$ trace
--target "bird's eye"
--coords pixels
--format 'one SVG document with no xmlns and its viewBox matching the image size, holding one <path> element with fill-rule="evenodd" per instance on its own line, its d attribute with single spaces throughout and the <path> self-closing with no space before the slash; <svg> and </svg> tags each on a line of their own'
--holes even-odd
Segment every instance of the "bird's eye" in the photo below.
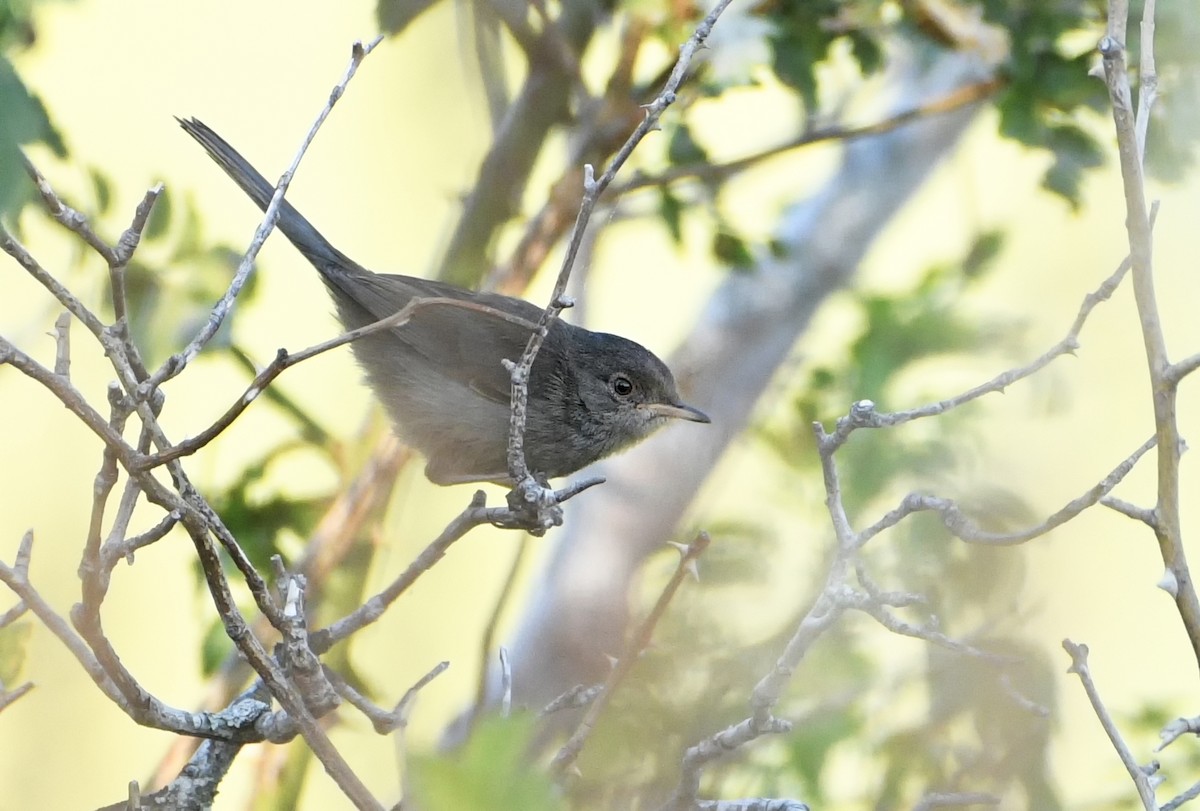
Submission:
<svg viewBox="0 0 1200 811">
<path fill-rule="evenodd" d="M 629 378 L 622 374 L 618 374 L 610 378 L 609 384 L 613 393 L 619 397 L 627 397 L 633 393 L 634 388 L 633 384 Z"/>
</svg>

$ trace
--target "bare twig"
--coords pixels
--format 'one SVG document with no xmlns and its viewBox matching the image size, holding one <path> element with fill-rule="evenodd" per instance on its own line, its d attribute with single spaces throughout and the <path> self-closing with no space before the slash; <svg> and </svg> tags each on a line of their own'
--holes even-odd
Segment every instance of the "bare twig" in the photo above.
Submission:
<svg viewBox="0 0 1200 811">
<path fill-rule="evenodd" d="M 17 601 L 19 602 L 0 615 L 0 630 L 10 625 L 28 612 L 28 606 L 22 601 Z"/>
<path fill-rule="evenodd" d="M 29 252 L 4 226 L 0 224 L 0 248 L 17 262 L 37 281 L 44 287 L 74 316 L 96 337 L 100 338 L 104 330 L 104 324 L 79 301 L 77 297 L 40 265 Z"/>
<path fill-rule="evenodd" d="M 961 511 L 953 500 L 914 493 L 907 495 L 898 507 L 890 511 L 875 523 L 856 535 L 855 544 L 861 546 L 883 530 L 896 525 L 907 516 L 919 511 L 934 511 L 939 514 L 945 527 L 956 537 L 968 543 L 998 546 L 1017 545 L 1041 536 L 1070 520 L 1105 497 L 1126 477 L 1143 455 L 1156 445 L 1156 437 L 1151 437 L 1114 468 L 1106 477 L 1039 523 L 1026 529 L 1006 533 L 985 531 Z"/>
<path fill-rule="evenodd" d="M 484 709 L 487 698 L 491 653 L 495 646 L 496 633 L 501 617 L 511 598 L 524 558 L 529 546 L 528 535 L 523 535 L 516 549 L 506 577 L 483 632 L 481 641 L 480 662 L 474 705 L 470 711 L 469 717 L 472 722 L 480 716 Z"/>
<path fill-rule="evenodd" d="M 326 676 L 342 697 L 359 710 L 371 721 L 376 732 L 380 734 L 388 734 L 406 726 L 413 705 L 420 691 L 447 669 L 451 664 L 447 661 L 443 661 L 432 668 L 408 689 L 390 712 L 382 710 L 366 698 L 331 669 L 325 668 Z"/>
<path fill-rule="evenodd" d="M 225 293 L 214 307 L 206 323 L 184 350 L 171 356 L 147 381 L 150 391 L 175 376 L 193 360 L 217 332 L 247 280 L 263 243 L 274 228 L 278 215 L 278 208 L 302 158 L 334 106 L 344 93 L 362 61 L 384 39 L 381 35 L 365 45 L 359 40 L 353 44 L 350 62 L 341 80 L 334 86 L 325 105 L 310 128 L 290 165 L 280 178 L 260 224 Z"/>
<path fill-rule="evenodd" d="M 766 734 L 783 734 L 789 732 L 792 727 L 789 721 L 772 717 L 760 722 L 752 716 L 735 725 L 728 727 L 688 748 L 683 759 L 680 782 L 671 798 L 661 807 L 660 811 L 688 811 L 696 806 L 696 799 L 703 767 L 713 761 Z"/>
<path fill-rule="evenodd" d="M 1110 741 L 1120 758 L 1136 787 L 1140 799 L 1146 811 L 1159 811 L 1153 787 L 1145 770 L 1138 765 L 1102 700 L 1092 678 L 1088 664 L 1088 647 L 1084 644 L 1079 644 L 1064 639 L 1063 646 L 1072 659 L 1072 665 L 1067 671 L 1078 675 L 1094 711 Z"/>
<path fill-rule="evenodd" d="M 1158 94 L 1158 78 L 1156 68 L 1154 43 L 1156 0 L 1145 0 L 1140 28 L 1140 60 L 1138 80 L 1138 95 L 1135 125 L 1136 141 L 1139 162 L 1144 164 L 1146 141 L 1151 113 Z"/>
<path fill-rule="evenodd" d="M 502 718 L 508 718 L 511 714 L 513 686 L 513 677 L 511 663 L 507 648 L 501 645 L 498 655 L 500 666 L 500 714 Z"/>
<path fill-rule="evenodd" d="M 873 618 L 889 631 L 895 634 L 920 639 L 954 652 L 999 664 L 1013 663 L 1013 657 L 993 653 L 952 638 L 934 628 L 917 626 L 901 619 L 888 610 L 884 603 L 867 595 L 851 591 L 840 591 L 834 596 L 844 607 L 862 612 Z"/>
<path fill-rule="evenodd" d="M 287 369 L 310 358 L 377 332 L 404 326 L 418 310 L 434 306 L 451 306 L 478 311 L 532 328 L 534 324 L 491 307 L 474 302 L 442 297 L 413 298 L 398 311 L 386 317 L 295 353 L 280 349 L 271 363 L 258 374 L 239 399 L 230 406 L 223 415 L 198 434 L 158 453 L 147 456 L 139 462 L 139 469 L 149 469 L 175 459 L 195 453 L 225 431 L 258 397 L 270 383 Z"/>
<path fill-rule="evenodd" d="M 1197 782 L 1176 797 L 1162 805 L 1160 811 L 1175 811 L 1186 803 L 1200 796 L 1200 782 Z"/>
<path fill-rule="evenodd" d="M 669 105 L 675 101 L 676 93 L 697 50 L 701 48 L 719 17 L 732 0 L 719 0 L 680 50 L 680 55 L 661 93 L 646 109 L 646 116 L 612 159 L 600 177 L 595 180 L 592 165 L 584 166 L 584 190 L 575 224 L 568 242 L 562 265 L 549 301 L 519 360 L 509 365 L 512 384 L 512 402 L 508 449 L 508 470 L 522 501 L 540 506 L 548 500 L 547 489 L 531 475 L 526 464 L 523 444 L 527 411 L 529 373 L 551 326 L 563 309 L 572 305 L 565 292 L 592 213 L 597 201 L 645 135 L 657 127 L 658 120 Z"/>
<path fill-rule="evenodd" d="M 807 804 L 798 801 L 787 799 L 750 798 L 737 800 L 697 800 L 692 807 L 698 811 L 811 811 Z"/>
<path fill-rule="evenodd" d="M 26 157 L 22 155 L 23 164 L 43 201 L 45 207 L 55 221 L 75 233 L 111 266 L 118 261 L 114 251 L 91 227 L 85 215 L 67 205 L 55 194 L 45 177 Z"/>
<path fill-rule="evenodd" d="M 589 705 L 603 690 L 603 684 L 597 684 L 588 686 L 576 685 L 557 697 L 543 708 L 538 715 L 545 716 L 566 709 L 577 709 Z"/>
<path fill-rule="evenodd" d="M 1142 522 L 1152 529 L 1156 529 L 1157 518 L 1154 510 L 1136 505 L 1119 498 L 1110 495 L 1101 499 L 1100 504 L 1135 520 Z"/>
<path fill-rule="evenodd" d="M 1166 374 L 1166 378 L 1171 384 L 1176 384 L 1184 378 L 1197 370 L 1200 366 L 1200 353 L 1197 353 L 1171 365 L 1168 369 Z"/>
<path fill-rule="evenodd" d="M 926 795 L 913 807 L 913 811 L 930 811 L 937 808 L 977 806 L 982 805 L 994 806 L 999 805 L 1000 799 L 992 795 L 974 792 L 939 792 Z"/>
<path fill-rule="evenodd" d="M 724 180 L 769 159 L 801 148 L 831 141 L 845 141 L 885 133 L 920 119 L 952 112 L 986 99 L 1005 87 L 1007 80 L 1001 77 L 990 77 L 984 80 L 965 85 L 933 100 L 896 113 L 876 122 L 860 126 L 828 126 L 809 129 L 791 140 L 745 157 L 724 163 L 702 162 L 675 166 L 654 175 L 638 175 L 620 186 L 615 193 L 620 194 L 648 187 L 660 187 L 685 179 L 708 181 Z"/>
<path fill-rule="evenodd" d="M 32 682 L 25 682 L 16 688 L 11 690 L 5 689 L 3 685 L 0 685 L 0 712 L 21 698 L 33 689 L 34 686 Z"/>
<path fill-rule="evenodd" d="M 450 546 L 475 527 L 488 522 L 494 513 L 486 507 L 486 496 L 483 491 L 476 491 L 471 503 L 443 530 L 393 582 L 378 594 L 367 600 L 360 608 L 311 635 L 311 647 L 318 655 L 327 651 L 334 645 L 379 619 L 388 607 L 423 574 L 445 555 Z"/>
<path fill-rule="evenodd" d="M 56 355 L 54 373 L 69 380 L 71 363 L 70 352 L 70 333 L 71 313 L 63 312 L 56 318 L 54 332 L 56 343 Z"/>
<path fill-rule="evenodd" d="M 1136 127 L 1126 58 L 1127 0 L 1111 0 L 1109 8 L 1107 33 L 1098 44 L 1111 103 L 1124 191 L 1126 213 L 1125 222 L 1131 258 L 1133 287 L 1145 350 L 1159 451 L 1157 455 L 1157 494 L 1155 531 L 1161 556 L 1177 586 L 1173 596 L 1198 665 L 1200 661 L 1200 603 L 1186 558 L 1180 512 L 1179 460 L 1181 447 L 1177 416 L 1177 384 L 1173 379 L 1154 286 L 1152 233 L 1146 200 L 1142 155 L 1143 140 Z M 1156 92 L 1152 49 L 1154 2 L 1144 5 L 1142 52 L 1142 65 L 1152 76 L 1150 87 L 1143 87 L 1141 105 L 1147 117 Z"/>
<path fill-rule="evenodd" d="M 1155 750 L 1160 751 L 1180 737 L 1185 734 L 1200 735 L 1200 715 L 1190 718 L 1178 718 L 1166 725 L 1160 733 L 1161 744 Z"/>
<path fill-rule="evenodd" d="M 987 381 L 955 396 L 911 410 L 888 413 L 876 411 L 874 403 L 866 399 L 855 403 L 850 414 L 839 419 L 830 441 L 839 448 L 854 430 L 861 428 L 876 428 L 900 425 L 919 419 L 944 413 L 991 393 L 1001 393 L 1009 386 L 1036 373 L 1060 356 L 1074 353 L 1079 347 L 1078 338 L 1091 313 L 1097 305 L 1110 299 L 1132 266 L 1131 257 L 1125 257 L 1112 274 L 1093 291 L 1085 296 L 1073 321 L 1064 338 L 1027 364 L 1007 370 Z M 1150 225 L 1156 219 L 1158 208 L 1156 203 L 1150 211 Z"/>
</svg>

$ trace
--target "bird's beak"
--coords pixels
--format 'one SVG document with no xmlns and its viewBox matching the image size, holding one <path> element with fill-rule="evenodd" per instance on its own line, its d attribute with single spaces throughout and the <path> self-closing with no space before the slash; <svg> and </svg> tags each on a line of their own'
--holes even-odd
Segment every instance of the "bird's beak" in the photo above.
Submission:
<svg viewBox="0 0 1200 811">
<path fill-rule="evenodd" d="M 651 403 L 643 407 L 658 416 L 681 419 L 694 422 L 705 423 L 712 422 L 708 416 L 696 408 L 683 404 Z"/>
</svg>

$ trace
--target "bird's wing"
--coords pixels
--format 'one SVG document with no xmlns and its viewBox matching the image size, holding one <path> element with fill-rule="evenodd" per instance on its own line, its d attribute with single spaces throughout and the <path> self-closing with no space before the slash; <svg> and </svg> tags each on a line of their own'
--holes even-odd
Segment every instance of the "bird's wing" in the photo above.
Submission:
<svg viewBox="0 0 1200 811">
<path fill-rule="evenodd" d="M 408 350 L 421 356 L 446 377 L 497 403 L 508 404 L 510 397 L 510 375 L 500 362 L 504 359 L 518 361 L 543 311 L 536 306 L 522 300 L 496 294 L 473 293 L 439 282 L 404 276 L 386 276 L 379 274 L 356 275 L 342 291 L 370 316 L 363 324 L 389 316 L 414 299 L 435 299 L 439 301 L 416 309 L 408 321 L 390 330 L 391 337 L 401 342 Z M 550 345 L 562 340 L 563 326 L 557 322 L 547 339 Z"/>
</svg>

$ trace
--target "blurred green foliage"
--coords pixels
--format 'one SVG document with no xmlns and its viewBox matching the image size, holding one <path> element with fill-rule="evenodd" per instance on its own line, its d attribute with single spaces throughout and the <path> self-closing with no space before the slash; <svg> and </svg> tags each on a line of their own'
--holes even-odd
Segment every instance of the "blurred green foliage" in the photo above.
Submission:
<svg viewBox="0 0 1200 811">
<path fill-rule="evenodd" d="M 414 808 L 449 809 L 456 811 L 495 811 L 499 809 L 520 809 L 524 811 L 561 811 L 565 806 L 553 781 L 537 764 L 530 762 L 527 755 L 537 730 L 537 721 L 531 714 L 521 714 L 511 718 L 486 717 L 477 724 L 469 741 L 456 752 L 448 756 L 420 755 L 409 759 L 409 782 L 413 796 L 404 798 L 406 806 L 411 802 Z"/>
<path fill-rule="evenodd" d="M 12 622 L 8 625 L 0 629 L 0 691 L 14 689 L 24 665 L 28 644 L 34 624 L 29 620 Z"/>
<path fill-rule="evenodd" d="M 60 157 L 66 157 L 66 148 L 63 140 L 52 124 L 49 113 L 39 98 L 32 93 L 17 74 L 9 58 L 9 54 L 32 45 L 36 38 L 33 14 L 34 0 L 0 0 L 0 217 L 5 217 L 32 198 L 33 187 L 26 179 L 19 150 L 20 146 L 33 143 L 43 143 Z"/>
</svg>

